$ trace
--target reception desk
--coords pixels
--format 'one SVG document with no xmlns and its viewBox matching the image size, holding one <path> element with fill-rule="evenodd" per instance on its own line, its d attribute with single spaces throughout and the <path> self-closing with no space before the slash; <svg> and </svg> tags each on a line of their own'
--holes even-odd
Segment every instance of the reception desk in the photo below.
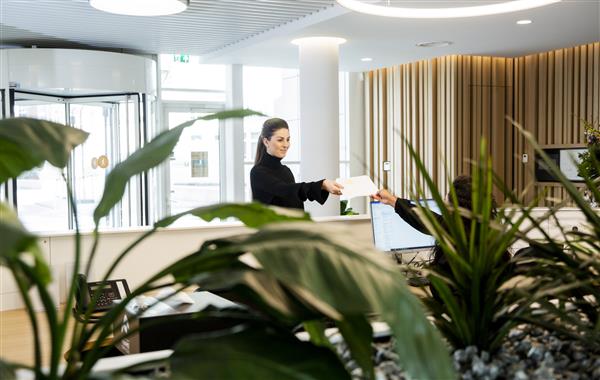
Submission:
<svg viewBox="0 0 600 380">
<path fill-rule="evenodd" d="M 208 240 L 251 232 L 253 230 L 238 222 L 223 222 L 191 227 L 171 227 L 160 230 L 134 248 L 118 267 L 111 278 L 126 278 L 131 289 L 135 288 L 153 274 L 179 259 L 197 250 L 203 242 Z M 67 299 L 67 280 L 73 272 L 75 246 L 73 232 L 38 233 L 43 254 L 52 271 L 54 281 L 49 287 L 57 307 Z M 118 255 L 151 228 L 148 227 L 101 231 L 98 249 L 88 281 L 97 281 L 108 269 Z M 371 223 L 369 215 L 358 215 L 354 216 L 324 217 L 315 218 L 315 223 L 342 225 L 346 227 L 353 239 L 360 240 L 368 243 L 372 241 Z M 17 287 L 12 278 L 12 274 L 5 268 L 0 267 L 0 311 L 22 308 L 23 306 Z M 81 240 L 83 253 L 82 262 L 86 263 L 93 241 L 92 232 L 83 232 Z M 37 309 L 42 310 L 41 302 L 34 301 Z"/>
</svg>

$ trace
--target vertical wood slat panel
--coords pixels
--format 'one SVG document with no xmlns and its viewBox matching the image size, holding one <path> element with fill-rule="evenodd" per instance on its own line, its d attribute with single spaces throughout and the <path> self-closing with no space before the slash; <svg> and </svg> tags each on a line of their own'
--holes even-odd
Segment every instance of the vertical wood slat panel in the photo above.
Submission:
<svg viewBox="0 0 600 380">
<path fill-rule="evenodd" d="M 580 55 L 581 47 L 574 47 L 573 62 L 573 103 L 572 110 L 574 116 L 573 137 L 573 142 L 580 141 L 582 132 L 579 120 L 580 86 L 581 88 L 580 77 Z"/>
<path fill-rule="evenodd" d="M 371 167 L 378 168 L 385 149 L 400 150 L 400 155 L 385 151 L 387 158 L 401 159 L 401 163 L 393 162 L 394 176 L 402 176 L 393 186 L 404 196 L 408 195 L 409 186 L 405 182 L 420 180 L 403 145 L 391 135 L 400 133 L 407 137 L 422 156 L 438 185 L 442 187 L 446 169 L 440 155 L 432 147 L 443 151 L 452 176 L 470 172 L 469 164 L 462 158 L 476 160 L 480 135 L 488 136 L 493 147 L 493 160 L 503 159 L 494 166 L 504 178 L 508 186 L 519 193 L 534 181 L 533 174 L 534 157 L 531 149 L 509 123 L 500 121 L 498 116 L 502 111 L 520 123 L 537 138 L 539 143 L 546 146 L 583 143 L 583 132 L 578 119 L 593 121 L 600 119 L 600 42 L 589 45 L 512 59 L 503 59 L 503 65 L 492 58 L 453 56 L 396 66 L 397 79 L 380 83 L 381 79 L 392 74 L 393 70 L 376 72 L 376 80 L 365 81 L 365 87 L 372 86 L 371 101 L 364 102 L 370 112 L 382 112 L 378 115 L 369 115 L 366 119 L 373 131 L 370 144 L 374 144 L 370 159 Z M 564 197 L 564 191 L 556 186 L 538 185 L 539 191 L 547 187 L 550 196 Z M 505 90 L 485 89 L 484 84 L 504 86 Z M 528 164 L 521 163 L 521 153 L 527 153 L 531 156 Z M 387 91 L 382 94 L 382 87 L 391 87 Z M 397 143 L 385 144 L 390 138 Z M 379 167 L 376 172 L 382 173 Z"/>
<path fill-rule="evenodd" d="M 564 115 L 563 120 L 565 127 L 565 132 L 563 135 L 563 139 L 569 144 L 574 144 L 574 125 L 573 118 L 574 120 L 573 105 L 573 79 L 574 74 L 573 67 L 573 49 L 567 49 L 565 56 L 565 69 L 566 75 L 564 75 L 564 97 L 565 103 L 563 108 Z"/>
<path fill-rule="evenodd" d="M 600 123 L 600 42 L 590 47 L 594 49 L 593 55 L 594 59 L 594 67 L 593 71 L 594 75 L 594 94 L 592 98 L 592 103 L 594 106 L 593 114 L 591 118 L 587 120 L 594 120 Z"/>
</svg>

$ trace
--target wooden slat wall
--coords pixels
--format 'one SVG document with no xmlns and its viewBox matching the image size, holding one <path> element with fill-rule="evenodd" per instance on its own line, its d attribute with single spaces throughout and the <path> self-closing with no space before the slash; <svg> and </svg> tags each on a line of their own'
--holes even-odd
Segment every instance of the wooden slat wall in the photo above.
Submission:
<svg viewBox="0 0 600 380">
<path fill-rule="evenodd" d="M 440 138 L 435 131 L 438 120 L 434 108 L 437 101 L 435 94 L 437 90 L 434 86 L 437 75 L 434 61 L 422 61 L 388 68 L 367 73 L 365 87 L 367 99 L 372 94 L 367 102 L 366 120 L 369 138 L 367 149 L 371 153 L 369 163 L 369 172 L 377 186 L 388 188 L 401 196 L 408 196 L 412 186 L 419 180 L 422 186 L 424 180 L 420 177 L 405 145 L 403 139 L 407 139 L 422 157 L 429 171 L 437 176 L 437 172 L 442 166 L 433 159 L 438 152 L 432 142 L 438 143 Z M 392 172 L 383 172 L 383 161 L 392 161 Z"/>
<path fill-rule="evenodd" d="M 600 121 L 600 42 L 587 45 L 517 58 L 502 58 L 467 56 L 450 56 L 396 66 L 367 73 L 365 89 L 368 142 L 371 174 L 379 186 L 388 187 L 400 196 L 408 196 L 415 181 L 421 181 L 402 141 L 402 135 L 416 148 L 442 191 L 446 191 L 446 178 L 471 173 L 471 162 L 478 159 L 481 136 L 486 138 L 496 173 L 503 177 L 507 186 L 518 193 L 522 193 L 534 184 L 534 153 L 507 118 L 512 118 L 533 134 L 543 146 L 584 144 L 580 118 L 592 121 Z M 549 195 L 558 198 L 565 197 L 563 189 L 556 185 L 534 186 L 523 198 L 531 200 L 535 191 L 547 190 Z M 392 175 L 388 178 L 383 171 L 382 161 L 392 160 Z M 522 163 L 523 153 L 529 154 L 529 163 Z"/>
<path fill-rule="evenodd" d="M 520 75 L 525 88 L 514 88 L 515 106 L 523 111 L 512 116 L 535 136 L 540 145 L 547 147 L 558 146 L 581 146 L 585 144 L 581 119 L 598 122 L 600 117 L 600 42 L 592 44 L 527 56 L 514 59 L 515 69 Z M 526 200 L 532 199 L 533 195 L 545 190 L 550 198 L 565 199 L 566 194 L 563 188 L 554 184 L 540 184 L 535 186 L 534 191 L 527 194 Z M 531 184 L 534 180 L 534 164 L 532 159 L 519 174 L 519 189 L 523 189 L 526 184 Z M 529 146 L 523 149 L 533 157 L 533 151 Z M 523 141 L 519 141 L 522 146 L 526 145 Z"/>
</svg>

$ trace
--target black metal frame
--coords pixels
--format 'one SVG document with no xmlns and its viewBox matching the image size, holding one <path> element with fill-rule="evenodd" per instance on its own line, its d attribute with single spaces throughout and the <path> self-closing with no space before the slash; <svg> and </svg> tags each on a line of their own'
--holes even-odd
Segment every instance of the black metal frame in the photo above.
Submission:
<svg viewBox="0 0 600 380">
<path fill-rule="evenodd" d="M 138 124 L 140 127 L 138 145 L 142 148 L 148 141 L 148 127 L 147 123 L 148 119 L 147 100 L 146 94 L 134 92 L 102 93 L 97 94 L 75 95 L 65 95 L 48 92 L 41 92 L 11 88 L 9 91 L 9 109 L 10 117 L 15 117 L 14 110 L 16 98 L 15 94 L 20 94 L 55 97 L 67 100 L 119 96 L 129 96 L 137 98 L 138 111 Z M 149 225 L 149 212 L 148 173 L 144 172 L 140 176 L 139 180 L 141 205 L 140 210 L 141 215 L 139 215 L 141 225 Z M 18 211 L 17 192 L 17 179 L 11 181 L 13 207 Z M 69 229 L 72 229 L 71 212 L 69 212 Z M 8 186 L 5 187 L 6 196 L 8 199 L 9 190 Z M 2 105 L 4 100 L 4 89 L 1 90 L 2 100 Z M 5 112 L 4 107 L 2 107 L 3 117 Z"/>
</svg>

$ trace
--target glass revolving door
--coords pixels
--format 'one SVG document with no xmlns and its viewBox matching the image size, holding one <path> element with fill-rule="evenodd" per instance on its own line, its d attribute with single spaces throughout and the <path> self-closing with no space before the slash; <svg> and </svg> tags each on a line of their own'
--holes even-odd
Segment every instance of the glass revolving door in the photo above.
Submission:
<svg viewBox="0 0 600 380">
<path fill-rule="evenodd" d="M 68 206 L 66 186 L 63 177 L 71 184 L 74 194 L 76 208 L 80 229 L 93 229 L 93 212 L 103 192 L 105 178 L 112 168 L 142 146 L 145 127 L 141 115 L 145 99 L 139 94 L 116 94 L 96 96 L 75 96 L 63 97 L 14 90 L 14 101 L 12 105 L 14 116 L 25 116 L 65 123 L 90 133 L 85 143 L 75 149 L 68 166 L 64 173 L 48 164 L 25 173 L 17 179 L 15 204 L 20 218 L 29 229 L 37 231 L 64 230 L 74 227 L 74 211 Z M 143 177 L 139 176 L 129 182 L 122 200 L 100 224 L 104 227 L 138 226 L 144 224 L 145 217 L 143 204 L 144 182 Z"/>
</svg>

